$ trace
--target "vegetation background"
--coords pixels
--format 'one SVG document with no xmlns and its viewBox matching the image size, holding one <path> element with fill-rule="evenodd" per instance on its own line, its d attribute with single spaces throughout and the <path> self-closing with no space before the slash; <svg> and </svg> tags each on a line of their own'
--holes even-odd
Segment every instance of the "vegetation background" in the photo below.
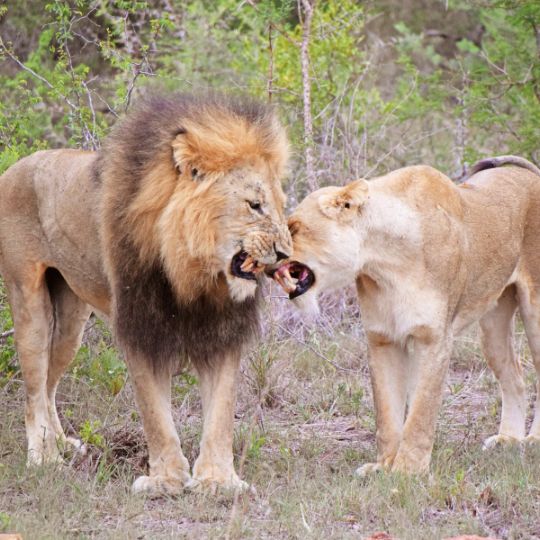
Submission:
<svg viewBox="0 0 540 540">
<path fill-rule="evenodd" d="M 286 188 L 291 209 L 311 188 L 382 174 L 404 165 L 427 162 L 458 180 L 477 158 L 506 153 L 521 155 L 540 165 L 540 2 L 531 0 L 5 0 L 0 5 L 0 173 L 18 159 L 38 149 L 71 146 L 96 149 L 110 127 L 149 83 L 194 93 L 206 88 L 245 92 L 276 103 L 293 142 L 294 154 Z M 129 496 L 131 478 L 145 467 L 144 443 L 125 368 L 102 321 L 91 320 L 80 352 L 60 391 L 59 404 L 64 424 L 91 446 L 86 458 L 74 456 L 69 467 L 55 467 L 29 472 L 24 469 L 24 392 L 13 343 L 12 324 L 4 292 L 0 287 L 0 531 L 19 531 L 27 538 L 177 538 L 181 537 L 292 538 L 359 538 L 381 529 L 401 538 L 433 539 L 464 532 L 516 539 L 540 538 L 540 453 L 534 450 L 502 449 L 486 454 L 480 451 L 482 438 L 495 433 L 500 405 L 497 388 L 482 360 L 474 330 L 458 342 L 439 429 L 431 478 L 421 480 L 384 476 L 361 481 L 351 476 L 358 463 L 374 459 L 374 423 L 362 330 L 352 292 L 326 297 L 324 314 L 316 325 L 306 324 L 289 309 L 281 293 L 268 286 L 264 338 L 244 361 L 235 446 L 242 474 L 258 491 L 236 500 L 193 494 L 174 500 L 151 501 Z M 175 413 L 187 456 L 197 454 L 200 412 L 194 376 L 185 373 L 174 386 Z M 516 343 L 532 390 L 531 361 L 519 323 Z"/>
</svg>

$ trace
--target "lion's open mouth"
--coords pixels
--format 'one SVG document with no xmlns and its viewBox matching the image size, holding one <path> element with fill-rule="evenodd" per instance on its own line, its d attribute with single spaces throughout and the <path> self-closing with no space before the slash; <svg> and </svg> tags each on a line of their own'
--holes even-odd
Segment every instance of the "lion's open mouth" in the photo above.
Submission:
<svg viewBox="0 0 540 540">
<path fill-rule="evenodd" d="M 282 265 L 273 273 L 273 277 L 282 287 L 285 291 L 289 293 L 289 298 L 293 299 L 307 292 L 315 282 L 315 276 L 313 272 L 308 266 L 296 261 L 292 261 Z"/>
<path fill-rule="evenodd" d="M 264 269 L 264 266 L 252 257 L 245 251 L 241 251 L 233 256 L 231 263 L 231 273 L 236 277 L 249 280 L 257 280 L 256 275 Z"/>
</svg>

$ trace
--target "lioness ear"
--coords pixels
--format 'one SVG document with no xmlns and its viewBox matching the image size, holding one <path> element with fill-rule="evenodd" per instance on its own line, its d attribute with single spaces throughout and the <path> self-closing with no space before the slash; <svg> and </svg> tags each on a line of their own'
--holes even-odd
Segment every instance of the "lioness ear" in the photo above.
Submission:
<svg viewBox="0 0 540 540">
<path fill-rule="evenodd" d="M 365 180 L 359 179 L 331 193 L 326 193 L 321 195 L 318 200 L 319 206 L 323 214 L 332 219 L 344 221 L 352 220 L 358 213 L 367 200 L 369 191 L 368 184 Z"/>
</svg>

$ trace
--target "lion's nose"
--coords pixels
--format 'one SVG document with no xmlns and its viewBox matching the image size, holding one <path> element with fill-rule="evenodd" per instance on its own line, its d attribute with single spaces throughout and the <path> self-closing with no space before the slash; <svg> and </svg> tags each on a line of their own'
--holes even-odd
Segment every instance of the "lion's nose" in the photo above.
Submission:
<svg viewBox="0 0 540 540">
<path fill-rule="evenodd" d="M 277 249 L 275 243 L 274 244 L 274 250 L 276 254 L 277 258 L 277 261 L 283 260 L 288 258 L 290 256 Z"/>
</svg>

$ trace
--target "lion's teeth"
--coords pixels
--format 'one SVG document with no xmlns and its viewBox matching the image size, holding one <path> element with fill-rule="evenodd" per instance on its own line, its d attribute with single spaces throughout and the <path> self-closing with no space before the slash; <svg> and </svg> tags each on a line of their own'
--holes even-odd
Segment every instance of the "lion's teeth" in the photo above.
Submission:
<svg viewBox="0 0 540 540">
<path fill-rule="evenodd" d="M 241 270 L 245 272 L 248 272 L 252 270 L 254 266 L 255 261 L 254 260 L 251 256 L 248 256 L 241 266 Z"/>
</svg>

